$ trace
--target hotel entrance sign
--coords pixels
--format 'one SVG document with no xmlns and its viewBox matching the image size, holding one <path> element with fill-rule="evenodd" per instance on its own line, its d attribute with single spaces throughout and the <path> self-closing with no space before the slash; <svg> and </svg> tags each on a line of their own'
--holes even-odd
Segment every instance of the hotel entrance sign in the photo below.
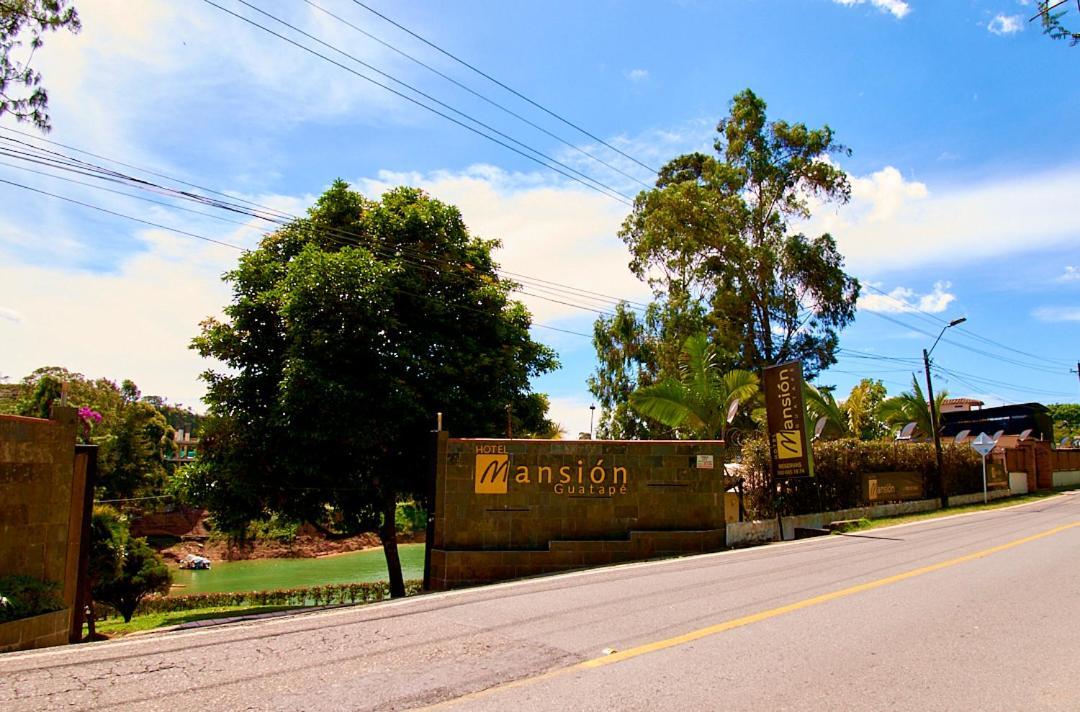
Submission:
<svg viewBox="0 0 1080 712">
<path fill-rule="evenodd" d="M 787 479 L 813 476 L 813 456 L 806 430 L 802 389 L 803 385 L 801 362 L 793 361 L 764 369 L 764 388 L 768 425 L 773 479 Z"/>
</svg>

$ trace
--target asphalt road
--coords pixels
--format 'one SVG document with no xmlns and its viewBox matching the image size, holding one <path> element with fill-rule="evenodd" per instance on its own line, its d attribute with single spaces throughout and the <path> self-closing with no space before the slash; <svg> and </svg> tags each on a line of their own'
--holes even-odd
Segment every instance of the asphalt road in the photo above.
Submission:
<svg viewBox="0 0 1080 712">
<path fill-rule="evenodd" d="M 763 710 L 1080 710 L 1080 494 L 1056 497 L 1024 506 L 872 531 L 860 536 L 833 536 L 712 555 L 602 569 L 388 603 L 36 652 L 0 655 L 0 709 L 5 711 L 66 709 L 210 710 L 231 709 L 403 709 L 427 706 L 474 710 Z"/>
</svg>

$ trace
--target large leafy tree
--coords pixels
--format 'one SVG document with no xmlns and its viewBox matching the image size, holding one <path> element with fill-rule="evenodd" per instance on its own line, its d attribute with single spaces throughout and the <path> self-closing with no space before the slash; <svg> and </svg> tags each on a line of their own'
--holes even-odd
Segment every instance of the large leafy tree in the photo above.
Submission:
<svg viewBox="0 0 1080 712">
<path fill-rule="evenodd" d="M 682 434 L 705 439 L 717 438 L 724 439 L 733 409 L 753 400 L 759 394 L 759 380 L 757 374 L 744 370 L 722 371 L 715 349 L 702 333 L 688 338 L 683 347 L 679 378 L 667 378 L 657 383 L 639 388 L 630 395 L 630 405 L 639 414 L 656 420 Z"/>
<path fill-rule="evenodd" d="M 404 595 L 394 527 L 395 504 L 403 497 L 426 501 L 427 447 L 437 411 L 452 431 L 466 436 L 496 436 L 505 432 L 508 406 L 516 432 L 536 432 L 546 428 L 543 396 L 530 391 L 530 378 L 557 366 L 553 352 L 529 337 L 530 316 L 524 306 L 508 297 L 512 284 L 497 278 L 491 252 L 499 243 L 470 236 L 458 210 L 412 188 L 398 188 L 372 202 L 337 180 L 305 217 L 267 237 L 226 276 L 234 292 L 224 321 L 207 320 L 193 346 L 203 355 L 221 360 L 228 370 L 206 372 L 211 419 L 205 425 L 199 466 L 187 470 L 189 493 L 209 506 L 222 527 L 239 533 L 248 522 L 278 513 L 343 534 L 378 528 L 386 553 L 393 595 Z"/>
<path fill-rule="evenodd" d="M 842 404 L 837 402 L 832 391 L 818 388 L 810 384 L 804 384 L 803 392 L 807 423 L 809 432 L 815 433 L 819 422 L 822 426 L 819 436 L 825 439 L 852 437 L 852 428 L 849 414 Z"/>
<path fill-rule="evenodd" d="M 123 380 L 120 386 L 106 378 L 91 379 L 62 367 L 49 366 L 36 369 L 19 383 L 16 394 L 16 412 L 27 416 L 48 418 L 52 404 L 58 403 L 66 389 L 68 404 L 92 410 L 100 417 L 98 423 L 85 422 L 84 436 L 87 441 L 100 446 L 98 458 L 98 496 L 108 499 L 124 498 L 145 494 L 159 494 L 167 473 L 162 459 L 172 445 L 174 432 L 155 403 L 164 402 L 161 398 L 150 396 L 142 398 L 138 388 L 131 380 Z"/>
<path fill-rule="evenodd" d="M 881 405 L 887 397 L 887 390 L 881 380 L 863 379 L 853 387 L 844 403 L 844 408 L 847 413 L 853 435 L 864 440 L 872 440 L 880 438 L 887 434 L 886 424 L 880 419 L 879 410 Z"/>
<path fill-rule="evenodd" d="M 45 133 L 51 128 L 47 111 L 48 95 L 42 83 L 42 75 L 31 66 L 35 51 L 42 46 L 47 32 L 63 29 L 76 33 L 81 29 L 81 23 L 77 13 L 68 0 L 1 0 L 0 5 L 0 116 L 10 114 L 20 121 L 28 121 Z"/>
<path fill-rule="evenodd" d="M 1075 440 L 1080 434 L 1080 404 L 1072 403 L 1060 403 L 1046 406 L 1054 422 L 1055 434 L 1056 438 L 1067 437 Z"/>
<path fill-rule="evenodd" d="M 161 412 L 149 403 L 133 401 L 125 403 L 116 422 L 109 424 L 106 434 L 99 438 L 102 444 L 99 460 L 99 468 L 102 494 L 105 499 L 130 497 L 140 494 L 158 494 L 165 485 L 166 471 L 164 463 L 165 449 L 172 444 L 172 431 Z"/>
<path fill-rule="evenodd" d="M 899 395 L 887 399 L 881 403 L 878 412 L 879 417 L 887 424 L 896 428 L 901 428 L 907 424 L 912 422 L 916 423 L 915 435 L 928 438 L 933 437 L 934 432 L 929 402 L 925 396 L 917 377 L 912 375 L 912 389 Z M 947 390 L 935 394 L 935 409 L 940 415 L 942 402 L 949 396 Z"/>
<path fill-rule="evenodd" d="M 630 381 L 637 387 L 674 375 L 670 356 L 685 338 L 703 328 L 728 367 L 756 370 L 778 362 L 800 360 L 809 379 L 834 362 L 839 331 L 853 319 L 860 285 L 843 270 L 843 260 L 831 235 L 808 236 L 791 230 L 791 223 L 809 218 L 811 202 L 846 202 L 851 192 L 846 174 L 828 157 L 848 150 L 837 143 L 829 126 L 813 130 L 802 124 L 767 120 L 765 102 L 747 89 L 734 97 L 729 115 L 717 124 L 716 156 L 694 153 L 677 157 L 660 169 L 655 188 L 640 193 L 619 234 L 631 250 L 631 271 L 651 285 L 657 302 L 645 317 L 629 323 L 624 312 L 597 322 L 595 344 L 601 362 L 590 387 L 604 406 L 602 429 L 611 429 L 621 413 L 614 408 Z"/>
<path fill-rule="evenodd" d="M 140 601 L 149 593 L 167 593 L 172 579 L 170 571 L 159 555 L 150 547 L 145 538 L 132 537 L 126 521 L 116 510 L 106 506 L 95 508 L 92 519 L 88 575 L 92 599 L 110 604 L 129 622 Z M 93 622 L 90 623 L 90 637 L 94 636 Z"/>
<path fill-rule="evenodd" d="M 1063 3 L 1040 0 L 1038 4 L 1039 14 L 1044 33 L 1053 39 L 1068 41 L 1069 45 L 1073 47 L 1080 45 L 1080 32 L 1074 31 L 1062 23 L 1060 19 L 1068 13 L 1068 8 L 1057 10 Z M 1080 6 L 1077 11 L 1080 12 Z"/>
</svg>

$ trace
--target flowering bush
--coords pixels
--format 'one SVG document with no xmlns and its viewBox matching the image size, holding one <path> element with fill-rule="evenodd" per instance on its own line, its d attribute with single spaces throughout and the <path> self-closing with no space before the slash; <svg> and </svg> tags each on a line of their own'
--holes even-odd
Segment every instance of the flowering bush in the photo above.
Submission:
<svg viewBox="0 0 1080 712">
<path fill-rule="evenodd" d="M 78 415 L 82 428 L 82 434 L 81 438 L 83 443 L 89 443 L 91 432 L 94 426 L 102 421 L 102 415 L 98 412 L 88 407 L 84 406 L 79 408 Z"/>
</svg>

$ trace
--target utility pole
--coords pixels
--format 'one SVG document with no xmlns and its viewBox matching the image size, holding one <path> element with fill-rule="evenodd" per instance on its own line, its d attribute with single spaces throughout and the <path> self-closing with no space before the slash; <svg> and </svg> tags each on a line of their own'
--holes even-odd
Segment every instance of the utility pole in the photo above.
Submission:
<svg viewBox="0 0 1080 712">
<path fill-rule="evenodd" d="M 943 454 L 940 436 L 939 415 L 937 411 L 932 385 L 930 363 L 930 355 L 947 329 L 966 321 L 966 316 L 953 320 L 943 327 L 934 343 L 929 350 L 923 349 L 923 356 L 927 386 L 928 403 L 931 419 L 936 458 L 938 487 L 940 496 L 940 504 L 943 509 L 948 507 L 948 494 L 946 490 L 943 466 Z"/>
<path fill-rule="evenodd" d="M 936 456 L 937 480 L 940 502 L 943 509 L 948 507 L 948 498 L 943 470 L 943 454 L 935 399 L 932 386 L 929 352 L 923 348 L 923 356 L 927 386 L 928 402 L 930 412 Z"/>
</svg>

